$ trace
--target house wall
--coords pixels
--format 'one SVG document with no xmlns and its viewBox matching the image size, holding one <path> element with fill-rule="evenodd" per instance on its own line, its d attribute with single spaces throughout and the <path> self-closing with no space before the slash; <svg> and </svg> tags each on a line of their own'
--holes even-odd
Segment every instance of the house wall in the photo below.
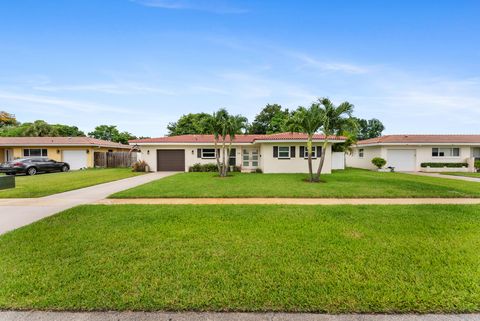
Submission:
<svg viewBox="0 0 480 321">
<path fill-rule="evenodd" d="M 140 159 L 145 161 L 149 166 L 151 171 L 157 171 L 157 150 L 180 149 L 185 150 L 185 171 L 188 171 L 189 167 L 190 167 L 197 163 L 203 164 L 216 163 L 216 159 L 205 159 L 197 157 L 197 149 L 208 148 L 215 148 L 211 145 L 148 145 L 139 146 L 140 152 Z M 236 166 L 240 166 L 241 162 L 241 156 L 242 146 L 232 145 L 232 148 L 236 148 Z"/>
<path fill-rule="evenodd" d="M 372 159 L 376 157 L 381 157 L 381 147 L 362 147 L 364 150 L 364 158 L 359 157 L 359 148 L 354 147 L 351 154 L 346 153 L 346 166 L 349 167 L 369 169 L 373 170 L 377 168 L 371 163 Z"/>
<path fill-rule="evenodd" d="M 304 157 L 300 157 L 300 146 L 306 146 L 306 143 L 290 143 L 262 143 L 260 150 L 261 158 L 261 163 L 260 165 L 264 173 L 308 173 L 308 162 Z M 273 146 L 296 146 L 296 157 L 288 159 L 273 158 Z M 326 150 L 326 155 L 324 164 L 322 170 L 322 174 L 330 174 L 332 161 L 331 158 L 331 144 L 328 144 Z M 312 161 L 314 171 L 316 171 L 320 162 L 320 157 Z M 322 144 L 313 144 L 316 146 Z"/>
<path fill-rule="evenodd" d="M 109 150 L 116 151 L 127 151 L 127 149 L 113 148 L 107 148 L 101 147 L 101 148 L 86 146 L 87 147 L 77 146 L 59 146 L 55 147 L 27 146 L 22 146 L 20 147 L 10 147 L 13 151 L 13 155 L 14 159 L 23 157 L 23 150 L 28 148 L 33 149 L 39 148 L 43 149 L 47 149 L 48 156 L 47 157 L 56 161 L 63 161 L 63 155 L 62 151 L 67 150 L 85 150 L 85 153 L 87 153 L 87 167 L 94 167 L 94 152 L 108 152 Z"/>
<path fill-rule="evenodd" d="M 468 146 L 460 146 L 452 145 L 448 146 L 442 145 L 392 145 L 388 146 L 370 146 L 360 147 L 364 149 L 364 158 L 359 158 L 358 153 L 359 147 L 354 147 L 352 155 L 347 155 L 347 167 L 353 167 L 369 169 L 376 169 L 370 161 L 375 157 L 380 157 L 386 159 L 388 164 L 388 150 L 397 149 L 412 149 L 416 150 L 416 170 L 421 171 L 421 163 L 429 162 L 436 163 L 456 163 L 463 162 L 467 163 L 472 154 L 472 147 Z M 456 157 L 432 157 L 432 148 L 437 148 L 460 148 L 460 156 Z"/>
</svg>

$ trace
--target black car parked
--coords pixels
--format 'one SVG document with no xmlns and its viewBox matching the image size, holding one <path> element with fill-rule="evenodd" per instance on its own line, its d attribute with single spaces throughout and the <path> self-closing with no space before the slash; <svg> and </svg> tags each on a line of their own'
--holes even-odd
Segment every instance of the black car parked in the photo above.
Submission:
<svg viewBox="0 0 480 321">
<path fill-rule="evenodd" d="M 53 172 L 57 171 L 66 172 L 70 169 L 69 164 L 64 162 L 57 162 L 57 161 L 42 157 L 34 157 L 32 158 L 27 158 L 17 159 L 6 163 L 0 164 L 0 173 L 5 173 L 8 175 L 15 175 L 20 173 L 24 173 L 28 175 L 34 175 L 39 172 Z"/>
</svg>

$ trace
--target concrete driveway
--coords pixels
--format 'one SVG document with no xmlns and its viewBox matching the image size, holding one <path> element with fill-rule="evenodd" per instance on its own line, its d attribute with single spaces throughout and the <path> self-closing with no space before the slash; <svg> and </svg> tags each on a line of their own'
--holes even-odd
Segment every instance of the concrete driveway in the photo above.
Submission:
<svg viewBox="0 0 480 321">
<path fill-rule="evenodd" d="M 97 202 L 105 198 L 114 193 L 131 188 L 175 174 L 177 172 L 156 172 L 97 185 L 71 191 L 33 199 L 0 199 L 0 234 L 2 234 L 20 227 L 24 226 L 41 219 L 55 214 L 59 212 L 79 205 L 93 203 Z"/>
</svg>

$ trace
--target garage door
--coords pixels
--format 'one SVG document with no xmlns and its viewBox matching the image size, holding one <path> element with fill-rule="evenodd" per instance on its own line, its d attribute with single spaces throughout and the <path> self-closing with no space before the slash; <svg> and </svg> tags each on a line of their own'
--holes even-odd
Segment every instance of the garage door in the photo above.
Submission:
<svg viewBox="0 0 480 321">
<path fill-rule="evenodd" d="M 157 150 L 157 171 L 185 171 L 185 150 Z"/>
<path fill-rule="evenodd" d="M 87 155 L 86 150 L 64 150 L 63 153 L 63 161 L 68 163 L 70 166 L 70 170 L 75 170 L 88 167 L 87 166 Z"/>
<path fill-rule="evenodd" d="M 391 166 L 395 167 L 395 171 L 416 171 L 416 150 L 406 150 L 391 149 L 387 151 L 387 166 Z"/>
</svg>

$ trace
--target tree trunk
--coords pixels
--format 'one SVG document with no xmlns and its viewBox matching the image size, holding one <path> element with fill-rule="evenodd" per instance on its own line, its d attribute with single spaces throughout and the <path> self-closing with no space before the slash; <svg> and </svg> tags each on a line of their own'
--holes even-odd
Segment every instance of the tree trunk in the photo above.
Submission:
<svg viewBox="0 0 480 321">
<path fill-rule="evenodd" d="M 221 177 L 225 177 L 226 176 L 226 172 L 225 155 L 225 150 L 226 148 L 225 139 L 223 140 L 222 149 L 222 168 Z"/>
<path fill-rule="evenodd" d="M 218 141 L 216 138 L 214 141 L 214 147 L 215 155 L 219 176 L 221 176 L 221 171 L 220 160 L 220 156 L 218 152 L 217 153 L 218 147 Z"/>
<path fill-rule="evenodd" d="M 309 181 L 312 182 L 314 181 L 313 171 L 312 160 L 311 153 L 312 155 L 312 138 L 309 134 L 308 138 L 307 143 L 308 161 L 309 175 L 310 176 Z M 298 156 L 302 157 L 305 155 L 300 155 Z"/>
<path fill-rule="evenodd" d="M 322 147 L 322 153 L 319 166 L 316 174 L 314 179 L 318 182 L 320 179 L 321 171 L 322 171 L 326 155 L 326 149 L 328 144 L 327 135 L 326 137 Z"/>
</svg>

